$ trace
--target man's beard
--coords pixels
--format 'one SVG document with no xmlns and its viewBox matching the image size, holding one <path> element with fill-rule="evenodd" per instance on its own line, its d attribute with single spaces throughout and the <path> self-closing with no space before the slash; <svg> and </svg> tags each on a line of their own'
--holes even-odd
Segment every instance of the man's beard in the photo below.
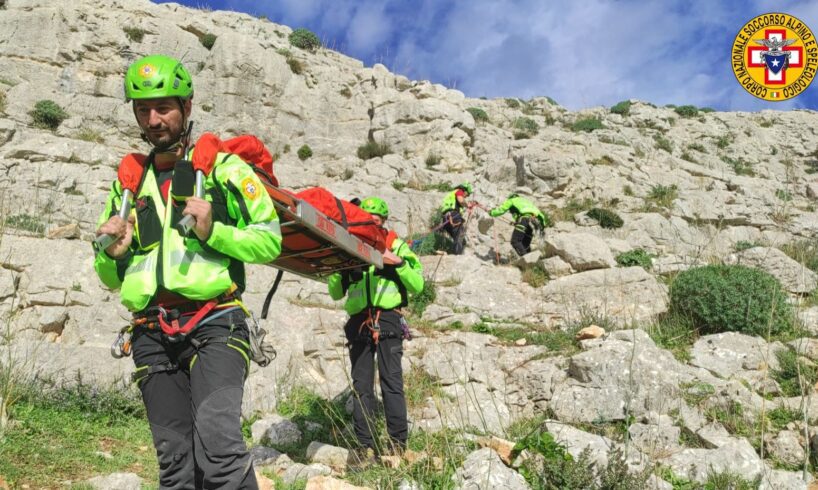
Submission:
<svg viewBox="0 0 818 490">
<path fill-rule="evenodd" d="M 183 132 L 180 131 L 178 134 L 168 136 L 155 139 L 148 134 L 150 133 L 144 133 L 147 141 L 154 146 L 155 151 L 160 152 L 168 152 L 175 151 L 179 146 L 183 138 Z"/>
</svg>

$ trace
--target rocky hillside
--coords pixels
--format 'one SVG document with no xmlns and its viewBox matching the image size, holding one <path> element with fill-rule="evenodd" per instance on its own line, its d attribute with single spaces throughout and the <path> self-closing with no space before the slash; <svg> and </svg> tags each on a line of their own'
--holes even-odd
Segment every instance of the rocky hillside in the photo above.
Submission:
<svg viewBox="0 0 818 490">
<path fill-rule="evenodd" d="M 0 0 L 0 296 L 0 304 L 14 354 L 41 375 L 71 380 L 77 375 L 100 385 L 118 382 L 133 369 L 131 360 L 112 360 L 107 349 L 128 316 L 114 293 L 103 288 L 93 273 L 90 239 L 121 155 L 145 149 L 121 90 L 122 72 L 135 57 L 160 52 L 181 58 L 195 78 L 194 131 L 230 135 L 256 133 L 277 155 L 275 171 L 284 186 L 295 190 L 320 185 L 343 197 L 378 195 L 390 202 L 393 226 L 402 234 L 425 233 L 431 215 L 453 183 L 473 182 L 478 202 L 493 207 L 514 190 L 537 202 L 556 223 L 520 265 L 508 244 L 512 225 L 477 211 L 470 222 L 465 256 L 424 256 L 426 275 L 436 286 L 436 300 L 413 318 L 417 333 L 405 356 L 408 384 L 422 379 L 428 388 L 412 407 L 413 430 L 454 429 L 462 434 L 490 434 L 511 438 L 510 427 L 521 420 L 544 419 L 549 433 L 577 458 L 587 446 L 593 460 L 604 467 L 613 448 L 624 448 L 631 469 L 656 468 L 651 484 L 668 489 L 675 478 L 704 483 L 712 474 L 735 473 L 771 488 L 806 488 L 800 469 L 815 434 L 810 423 L 818 410 L 811 385 L 796 396 L 781 387 L 779 350 L 818 361 L 813 335 L 818 331 L 818 308 L 808 306 L 818 278 L 798 253 L 818 229 L 814 200 L 818 195 L 818 115 L 813 111 L 724 113 L 689 107 L 659 107 L 635 100 L 571 113 L 549 98 L 477 100 L 428 81 L 414 81 L 323 48 L 313 52 L 289 45 L 290 28 L 243 14 L 190 9 L 173 4 L 111 0 L 88 1 Z M 330 300 L 323 285 L 286 275 L 265 325 L 279 353 L 271 367 L 254 369 L 247 382 L 245 414 L 263 417 L 253 432 L 258 443 L 274 440 L 277 406 L 296 388 L 306 388 L 329 400 L 346 400 L 349 390 L 341 308 Z M 806 331 L 790 344 L 734 333 L 695 337 L 687 344 L 663 333 L 660 318 L 669 308 L 667 280 L 692 266 L 717 263 L 743 264 L 764 269 L 782 282 Z M 257 313 L 275 271 L 257 266 L 249 270 L 247 302 Z M 35 104 L 49 99 L 64 109 L 66 118 L 52 131 L 37 124 Z M 573 333 L 593 322 L 610 331 L 598 338 L 573 342 Z M 513 489 L 530 484 L 498 461 L 498 473 Z M 460 468 L 454 477 L 465 488 L 490 488 L 468 478 L 480 472 Z M 479 469 L 496 455 L 478 451 L 462 463 Z M 622 258 L 649 257 L 652 267 Z M 299 473 L 279 464 L 274 471 Z"/>
</svg>

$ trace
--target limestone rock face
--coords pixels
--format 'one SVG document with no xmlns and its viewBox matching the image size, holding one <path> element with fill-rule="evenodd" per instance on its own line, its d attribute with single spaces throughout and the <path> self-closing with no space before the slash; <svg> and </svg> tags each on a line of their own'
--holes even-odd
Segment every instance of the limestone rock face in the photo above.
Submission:
<svg viewBox="0 0 818 490">
<path fill-rule="evenodd" d="M 256 133 L 275 155 L 275 172 L 285 188 L 296 191 L 321 185 L 343 198 L 379 195 L 390 204 L 389 226 L 403 237 L 428 235 L 431 218 L 453 184 L 472 182 L 478 204 L 467 218 L 465 254 L 420 256 L 425 278 L 437 295 L 422 314 L 408 316 L 414 339 L 404 343 L 402 365 L 413 400 L 409 415 L 413 430 L 472 429 L 486 437 L 506 437 L 510 426 L 521 419 L 552 413 L 548 428 L 572 454 L 591 446 L 596 462 L 605 462 L 615 441 L 577 429 L 569 424 L 627 424 L 632 470 L 655 463 L 702 483 L 710 470 L 761 477 L 765 488 L 805 488 L 797 473 L 771 469 L 774 463 L 799 461 L 807 444 L 796 421 L 764 438 L 764 462 L 755 447 L 712 414 L 740 410 L 751 425 L 772 409 L 803 410 L 801 397 L 784 398 L 774 375 L 780 367 L 775 352 L 791 347 L 806 362 L 818 362 L 818 307 L 808 305 L 818 283 L 810 240 L 818 233 L 816 163 L 818 114 L 814 110 L 702 113 L 698 118 L 680 118 L 672 109 L 634 100 L 628 117 L 601 107 L 572 112 L 539 97 L 526 101 L 482 100 L 428 81 L 416 81 L 325 48 L 310 52 L 288 45 L 291 29 L 250 15 L 134 0 L 0 1 L 0 168 L 0 319 L 4 336 L 0 351 L 26 367 L 26 374 L 69 384 L 78 380 L 104 387 L 127 383 L 134 362 L 109 356 L 110 345 L 132 316 L 95 276 L 91 241 L 122 157 L 129 152 L 148 152 L 122 94 L 122 72 L 136 58 L 159 51 L 180 58 L 195 79 L 194 135 L 209 131 L 224 137 Z M 286 274 L 265 320 L 259 320 L 278 356 L 267 368 L 252 365 L 245 385 L 242 414 L 256 420 L 252 438 L 285 444 L 316 435 L 312 421 L 282 419 L 275 411 L 295 390 L 306 389 L 340 404 L 350 401 L 350 370 L 343 303 L 331 300 L 325 284 Z M 692 267 L 722 262 L 760 268 L 775 276 L 790 295 L 805 332 L 789 345 L 730 332 L 699 337 L 689 346 L 675 344 L 681 338 L 662 329 L 673 275 Z M 341 471 L 344 448 L 314 446 L 309 466 L 268 448 L 254 447 L 256 463 L 291 482 L 312 477 L 312 486 L 337 485 L 325 476 Z M 534 237 L 531 253 L 520 259 L 509 245 L 514 224 L 484 211 L 503 202 L 510 192 L 518 192 L 549 214 L 555 225 Z M 459 488 L 528 488 L 522 478 L 487 447 L 470 455 L 454 479 Z M 257 315 L 276 272 L 266 265 L 248 265 L 243 302 Z M 31 113 L 39 100 L 54 100 L 69 116 L 54 130 L 35 127 Z M 108 475 L 88 482 L 100 489 L 141 486 L 134 475 Z M 593 206 L 615 211 L 623 220 L 622 227 L 608 230 L 587 215 Z M 618 265 L 616 256 L 638 248 L 652 256 L 650 268 Z M 527 116 L 541 128 L 529 138 L 515 139 L 514 122 Z M 605 129 L 576 133 L 569 126 L 582 117 L 598 117 Z M 605 329 L 605 335 L 575 340 L 576 332 L 593 324 Z M 382 156 L 366 155 L 358 149 L 371 141 L 384 145 Z M 818 413 L 818 396 L 807 397 L 808 413 Z M 313 155 L 302 162 L 296 151 L 308 145 Z M 217 37 L 210 50 L 200 40 L 208 33 Z M 656 146 L 659 136 L 670 141 L 671 152 Z M 474 119 L 473 107 L 485 111 L 489 121 Z M 406 477 L 400 488 L 420 487 Z M 656 489 L 670 485 L 653 479 Z"/>
</svg>

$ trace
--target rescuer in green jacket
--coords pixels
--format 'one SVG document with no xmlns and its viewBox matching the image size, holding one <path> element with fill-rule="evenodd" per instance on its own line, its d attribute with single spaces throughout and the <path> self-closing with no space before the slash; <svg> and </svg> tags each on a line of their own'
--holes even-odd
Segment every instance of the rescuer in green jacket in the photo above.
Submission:
<svg viewBox="0 0 818 490">
<path fill-rule="evenodd" d="M 135 61 L 125 75 L 125 97 L 131 104 L 144 140 L 153 147 L 144 162 L 143 177 L 130 214 L 125 221 L 116 214 L 122 205 L 123 186 L 115 180 L 96 232 L 119 237 L 113 244 L 97 252 L 94 267 L 102 282 L 111 289 L 120 289 L 122 303 L 134 314 L 131 344 L 136 369 L 133 378 L 141 391 L 159 462 L 159 484 L 161 489 L 226 488 L 257 489 L 257 484 L 251 460 L 242 436 L 240 416 L 244 380 L 249 370 L 249 330 L 240 297 L 245 285 L 244 263 L 268 263 L 277 257 L 281 249 L 279 222 L 273 203 L 251 167 L 238 157 L 219 153 L 215 169 L 205 178 L 205 198 L 178 196 L 183 168 L 196 150 L 184 153 L 190 136 L 185 129 L 192 110 L 193 82 L 183 64 L 168 56 L 152 55 Z M 195 219 L 191 233 L 184 237 L 175 227 L 185 215 Z"/>
<path fill-rule="evenodd" d="M 345 308 L 350 317 L 345 326 L 345 334 L 348 342 L 354 393 L 353 416 L 356 435 L 369 459 L 375 454 L 376 439 L 373 433 L 376 402 L 374 391 L 374 359 L 376 354 L 387 429 L 394 450 L 400 452 L 405 448 L 408 435 L 408 429 L 401 363 L 404 338 L 409 338 L 408 327 L 399 309 L 408 304 L 408 294 L 417 294 L 425 287 L 421 264 L 408 245 L 391 231 L 387 235 L 383 269 L 378 270 L 372 265 L 363 270 L 346 271 L 330 275 L 328 282 L 329 294 L 335 301 L 347 296 Z M 378 225 L 383 226 L 389 215 L 387 204 L 382 199 L 372 197 L 362 200 L 360 207 L 374 216 Z"/>
<path fill-rule="evenodd" d="M 465 246 L 465 231 L 466 221 L 461 213 L 465 209 L 471 209 L 475 204 L 474 202 L 468 203 L 465 199 L 471 195 L 474 191 L 470 183 L 462 183 L 446 195 L 440 209 L 443 221 L 442 230 L 447 232 L 453 241 L 453 245 L 452 254 L 459 255 L 463 253 Z"/>
<path fill-rule="evenodd" d="M 551 225 L 550 219 L 531 202 L 521 197 L 513 192 L 503 204 L 490 210 L 489 213 L 491 217 L 497 217 L 507 212 L 511 213 L 514 220 L 514 230 L 511 237 L 511 244 L 518 255 L 523 256 L 531 251 L 530 246 L 535 229 L 543 229 Z"/>
</svg>

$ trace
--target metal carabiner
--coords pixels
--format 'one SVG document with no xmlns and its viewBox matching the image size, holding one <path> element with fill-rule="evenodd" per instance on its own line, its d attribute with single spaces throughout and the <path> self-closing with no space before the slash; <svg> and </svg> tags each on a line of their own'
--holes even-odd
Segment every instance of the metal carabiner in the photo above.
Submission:
<svg viewBox="0 0 818 490">
<path fill-rule="evenodd" d="M 132 327 L 129 325 L 121 329 L 116 339 L 112 344 L 110 350 L 112 356 L 116 359 L 120 359 L 124 357 L 130 356 L 131 352 L 131 342 L 130 344 Z"/>
</svg>

